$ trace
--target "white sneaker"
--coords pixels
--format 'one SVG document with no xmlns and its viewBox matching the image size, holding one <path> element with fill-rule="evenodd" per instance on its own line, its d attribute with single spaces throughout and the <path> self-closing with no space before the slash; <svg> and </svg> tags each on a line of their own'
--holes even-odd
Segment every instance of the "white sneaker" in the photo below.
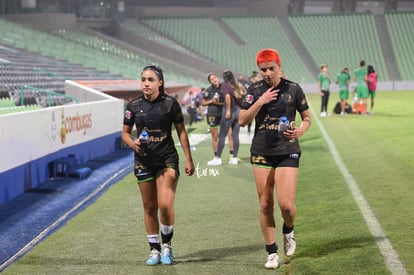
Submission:
<svg viewBox="0 0 414 275">
<path fill-rule="evenodd" d="M 233 165 L 237 165 L 238 163 L 238 158 L 237 157 L 233 157 L 229 160 L 229 164 Z"/>
<path fill-rule="evenodd" d="M 215 157 L 213 157 L 215 158 L 207 162 L 207 165 L 222 165 L 222 161 L 221 158 Z"/>
<path fill-rule="evenodd" d="M 294 231 L 291 232 L 287 234 L 283 234 L 284 236 L 283 241 L 284 239 L 284 247 L 285 255 L 289 257 L 293 255 L 295 251 L 296 247 L 296 243 L 294 233 Z"/>
<path fill-rule="evenodd" d="M 273 253 L 268 255 L 267 262 L 265 264 L 265 268 L 270 269 L 276 269 L 279 265 L 279 257 L 277 253 Z"/>
<path fill-rule="evenodd" d="M 327 113 L 325 112 L 321 112 L 320 115 L 322 117 L 326 117 L 327 115 Z"/>
</svg>

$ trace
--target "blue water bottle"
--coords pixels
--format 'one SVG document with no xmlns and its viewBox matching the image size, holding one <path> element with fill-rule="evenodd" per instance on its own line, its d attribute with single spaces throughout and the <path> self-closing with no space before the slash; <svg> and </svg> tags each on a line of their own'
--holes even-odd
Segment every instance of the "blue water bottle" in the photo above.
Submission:
<svg viewBox="0 0 414 275">
<path fill-rule="evenodd" d="M 283 137 L 283 132 L 289 129 L 289 122 L 286 116 L 282 116 L 279 121 L 278 128 L 278 135 L 279 137 Z"/>
<path fill-rule="evenodd" d="M 146 155 L 146 152 L 145 152 L 148 146 L 149 140 L 149 136 L 146 130 L 143 130 L 140 135 L 139 137 L 140 147 L 140 154 L 142 155 Z"/>
</svg>

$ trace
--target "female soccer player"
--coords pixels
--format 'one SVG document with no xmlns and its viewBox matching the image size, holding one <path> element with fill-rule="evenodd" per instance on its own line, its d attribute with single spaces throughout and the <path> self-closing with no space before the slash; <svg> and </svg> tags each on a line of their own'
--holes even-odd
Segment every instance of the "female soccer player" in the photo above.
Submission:
<svg viewBox="0 0 414 275">
<path fill-rule="evenodd" d="M 297 211 L 295 203 L 296 186 L 298 174 L 299 161 L 301 154 L 298 140 L 310 127 L 311 121 L 306 98 L 304 93 L 299 85 L 281 77 L 281 65 L 279 53 L 272 49 L 265 49 L 258 52 L 256 62 L 262 76 L 263 80 L 253 84 L 249 88 L 241 106 L 239 121 L 241 126 L 247 125 L 255 118 L 255 131 L 250 150 L 253 169 L 260 206 L 260 223 L 268 255 L 265 268 L 277 268 L 279 264 L 278 248 L 275 241 L 274 192 L 276 190 L 276 199 L 281 211 L 282 217 L 284 221 L 282 229 L 284 238 L 284 248 L 286 256 L 292 256 L 296 247 L 296 243 L 294 235 L 294 224 Z M 302 122 L 299 128 L 292 123 L 290 129 L 279 134 L 278 127 L 280 118 L 285 115 L 290 122 L 295 122 L 296 111 L 300 114 Z"/>
<path fill-rule="evenodd" d="M 146 66 L 141 73 L 141 86 L 143 94 L 128 103 L 123 121 L 122 140 L 135 151 L 134 169 L 142 199 L 144 210 L 144 219 L 150 250 L 150 255 L 147 261 L 147 265 L 155 265 L 160 263 L 168 265 L 172 263 L 173 257 L 171 243 L 175 218 L 174 201 L 179 172 L 179 157 L 172 136 L 172 123 L 175 127 L 186 159 L 185 166 L 185 174 L 190 177 L 194 172 L 194 167 L 188 138 L 181 109 L 176 99 L 164 93 L 164 79 L 162 70 L 155 66 Z M 149 135 L 149 142 L 144 148 L 138 139 L 134 140 L 131 136 L 132 129 L 135 124 L 138 134 L 145 130 Z M 160 243 L 159 228 L 161 226 L 161 233 L 162 247 Z M 158 220 L 158 209 L 160 213 L 160 220 Z"/>
<path fill-rule="evenodd" d="M 207 106 L 207 122 L 209 126 L 209 130 L 211 134 L 212 140 L 212 145 L 214 156 L 216 156 L 218 147 L 219 139 L 219 129 L 220 123 L 222 119 L 222 113 L 224 102 L 224 97 L 222 89 L 222 85 L 219 80 L 216 74 L 210 72 L 207 77 L 208 80 L 211 85 L 204 91 L 203 96 L 201 103 L 202 106 Z M 233 140 L 231 127 L 227 134 L 229 151 L 232 156 L 233 154 Z"/>
</svg>

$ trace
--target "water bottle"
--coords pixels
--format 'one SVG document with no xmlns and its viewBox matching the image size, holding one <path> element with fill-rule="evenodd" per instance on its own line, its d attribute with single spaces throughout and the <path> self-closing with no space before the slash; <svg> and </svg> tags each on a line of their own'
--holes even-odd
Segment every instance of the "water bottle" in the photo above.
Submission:
<svg viewBox="0 0 414 275">
<path fill-rule="evenodd" d="M 140 135 L 139 137 L 140 147 L 140 154 L 142 155 L 146 155 L 145 151 L 146 151 L 149 141 L 149 136 L 147 132 L 148 131 L 143 130 Z"/>
<path fill-rule="evenodd" d="M 278 128 L 278 135 L 279 137 L 283 137 L 283 132 L 289 129 L 289 122 L 286 116 L 282 116 L 279 121 Z"/>
<path fill-rule="evenodd" d="M 219 102 L 219 95 L 216 91 L 213 97 L 213 101 L 217 103 Z"/>
</svg>

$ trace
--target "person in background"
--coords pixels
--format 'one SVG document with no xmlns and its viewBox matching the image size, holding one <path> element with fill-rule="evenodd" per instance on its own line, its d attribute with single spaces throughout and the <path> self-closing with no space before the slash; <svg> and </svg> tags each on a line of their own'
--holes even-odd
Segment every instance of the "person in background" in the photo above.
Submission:
<svg viewBox="0 0 414 275">
<path fill-rule="evenodd" d="M 259 81 L 260 81 L 261 78 L 260 73 L 256 72 L 258 71 L 253 70 L 252 73 L 252 74 L 249 78 L 249 84 L 246 88 L 246 91 L 250 85 Z M 247 125 L 248 136 L 249 135 L 251 134 L 251 130 L 252 122 Z"/>
<path fill-rule="evenodd" d="M 176 99 L 164 93 L 164 78 L 161 68 L 154 66 L 145 66 L 141 73 L 141 85 L 143 94 L 128 103 L 123 121 L 122 140 L 135 152 L 134 159 L 134 170 L 141 196 L 144 210 L 144 222 L 150 249 L 150 254 L 146 264 L 151 265 L 163 264 L 168 265 L 172 264 L 173 256 L 171 242 L 173 236 L 175 219 L 174 202 L 179 173 L 179 156 L 172 135 L 172 125 L 174 124 L 185 158 L 185 174 L 190 177 L 194 172 L 194 165 L 191 153 L 190 146 L 180 106 Z M 131 135 L 134 124 L 138 133 L 147 132 L 149 136 L 149 142 L 144 146 L 139 139 L 133 139 Z M 161 214 L 158 221 L 158 210 Z M 160 232 L 162 244 L 160 244 Z"/>
<path fill-rule="evenodd" d="M 188 113 L 190 117 L 189 126 L 192 126 L 192 124 L 198 121 L 197 114 L 198 116 L 197 102 L 197 98 L 193 91 L 191 90 L 190 89 L 188 97 L 184 103 L 184 104 L 187 108 L 187 113 Z"/>
<path fill-rule="evenodd" d="M 358 112 L 361 114 L 368 114 L 367 111 L 367 100 L 369 96 L 369 93 L 367 85 L 368 79 L 367 74 L 367 70 L 365 67 L 365 62 L 366 61 L 362 60 L 360 61 L 360 65 L 354 72 L 354 79 L 356 82 L 356 92 L 359 103 Z"/>
<path fill-rule="evenodd" d="M 222 113 L 224 101 L 224 97 L 221 84 L 216 74 L 211 73 L 206 77 L 211 85 L 203 91 L 203 97 L 201 101 L 201 106 L 207 106 L 207 123 L 209 126 L 209 130 L 211 134 L 212 140 L 212 146 L 215 157 L 218 149 L 219 131 L 219 127 L 222 117 Z M 227 134 L 229 151 L 232 156 L 233 153 L 233 141 L 232 132 L 230 128 Z"/>
<path fill-rule="evenodd" d="M 296 243 L 294 232 L 294 227 L 297 210 L 295 203 L 296 189 L 301 152 L 298 140 L 309 128 L 312 122 L 306 97 L 301 87 L 296 83 L 280 77 L 281 63 L 279 53 L 273 49 L 264 49 L 259 51 L 256 57 L 256 63 L 261 73 L 263 80 L 251 85 L 248 90 L 242 102 L 239 120 L 240 125 L 243 126 L 255 119 L 255 129 L 250 151 L 250 161 L 252 165 L 260 207 L 260 224 L 265 243 L 265 248 L 268 254 L 265 268 L 273 269 L 279 266 L 278 248 L 275 235 L 274 198 L 275 192 L 277 202 L 279 206 L 283 220 L 282 230 L 285 255 L 289 257 L 295 253 Z M 289 129 L 279 133 L 279 123 L 282 116 L 286 116 L 291 123 Z M 294 127 L 297 112 L 300 116 L 302 121 L 300 127 Z"/>
<path fill-rule="evenodd" d="M 327 111 L 330 93 L 330 86 L 331 80 L 328 71 L 328 65 L 324 64 L 320 66 L 321 72 L 319 73 L 318 80 L 318 85 L 319 91 L 321 98 L 321 111 L 320 116 L 323 117 L 329 116 Z"/>
<path fill-rule="evenodd" d="M 224 147 L 225 142 L 225 138 L 230 128 L 232 132 L 233 142 L 233 155 L 230 159 L 229 164 L 236 165 L 238 164 L 239 136 L 240 126 L 238 121 L 239 119 L 240 106 L 242 99 L 246 92 L 242 85 L 237 81 L 231 71 L 225 70 L 223 74 L 224 83 L 222 84 L 222 88 L 225 100 L 219 132 L 219 141 L 217 153 L 215 157 L 206 164 L 211 165 L 221 165 L 222 163 L 221 155 Z"/>
<path fill-rule="evenodd" d="M 367 70 L 367 84 L 369 93 L 370 101 L 370 114 L 374 113 L 373 112 L 374 104 L 374 100 L 376 96 L 376 92 L 377 86 L 378 77 L 377 73 L 374 68 L 373 65 L 368 65 Z"/>
<path fill-rule="evenodd" d="M 351 78 L 349 74 L 349 70 L 348 68 L 344 68 L 342 72 L 337 75 L 336 84 L 338 84 L 339 88 L 339 92 L 340 106 L 341 110 L 339 114 L 344 115 L 346 114 L 345 110 L 349 96 L 349 86 Z"/>
<path fill-rule="evenodd" d="M 246 80 L 243 75 L 239 75 L 238 80 L 239 84 L 241 84 L 246 90 L 249 85 L 249 80 Z"/>
<path fill-rule="evenodd" d="M 253 69 L 252 74 L 249 78 L 249 86 L 253 83 L 255 83 L 261 80 L 261 78 L 260 73 L 254 70 Z"/>
<path fill-rule="evenodd" d="M 200 91 L 197 93 L 196 97 L 196 101 L 197 117 L 197 121 L 199 121 L 203 120 L 203 110 L 201 102 L 202 100 L 205 89 L 203 86 Z"/>
</svg>

